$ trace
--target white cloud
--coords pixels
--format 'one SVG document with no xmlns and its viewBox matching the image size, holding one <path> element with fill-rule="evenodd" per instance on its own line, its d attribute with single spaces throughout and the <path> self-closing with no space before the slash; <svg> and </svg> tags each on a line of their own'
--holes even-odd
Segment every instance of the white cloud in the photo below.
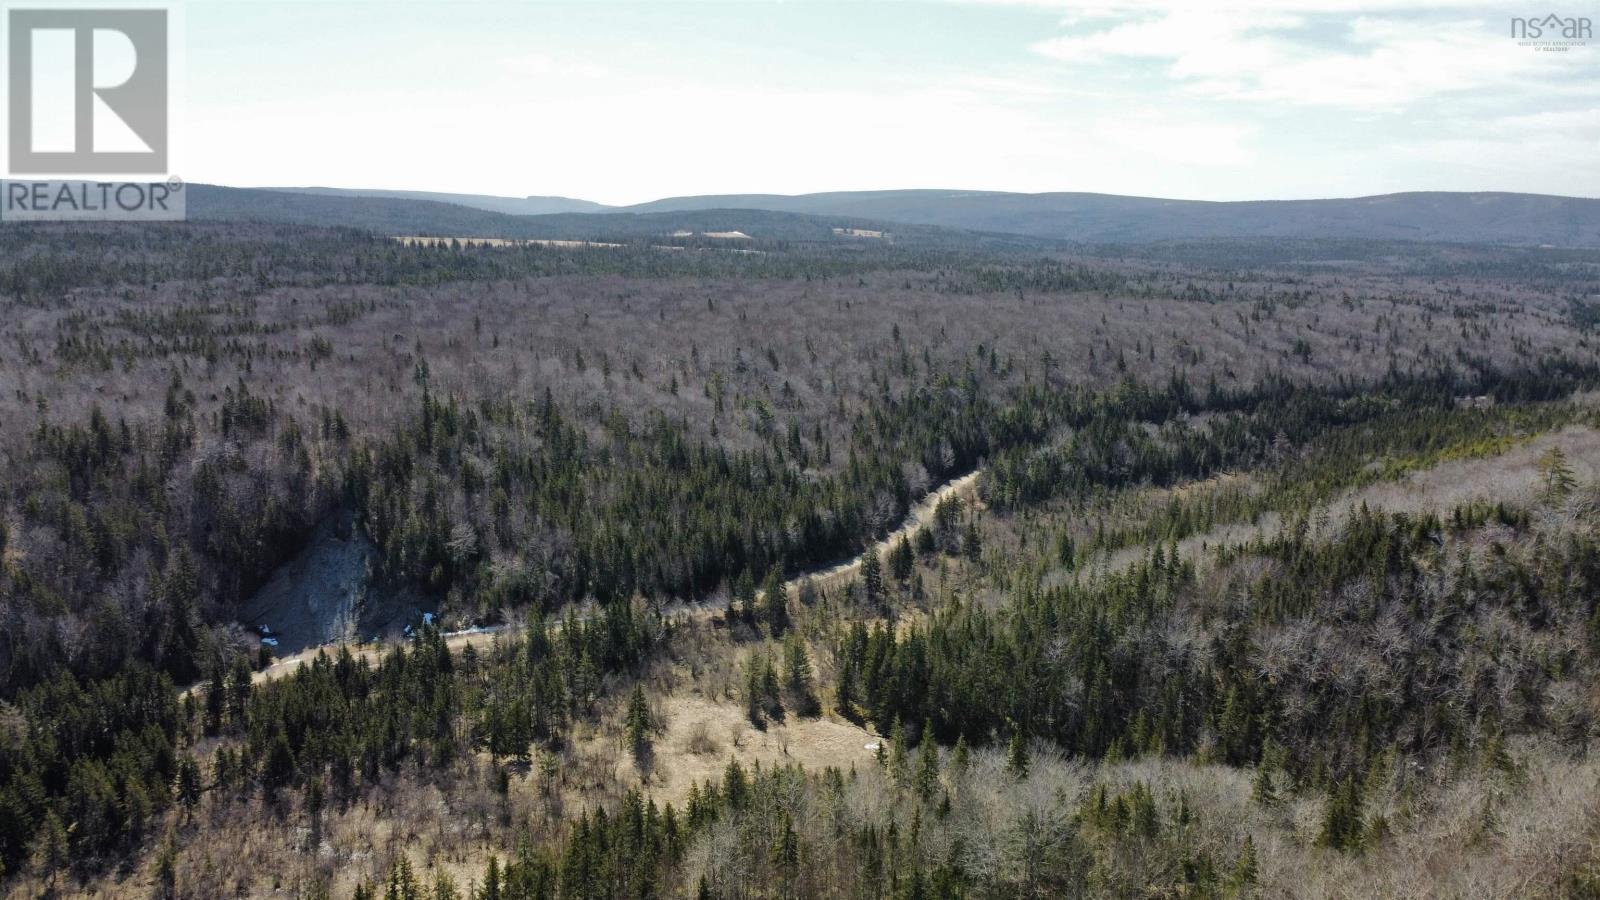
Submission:
<svg viewBox="0 0 1600 900">
<path fill-rule="evenodd" d="M 1118 65 L 1134 58 L 1165 63 L 1165 76 L 1188 92 L 1225 99 L 1382 110 L 1402 108 L 1435 95 L 1502 87 L 1523 75 L 1549 75 L 1560 63 L 1521 47 L 1487 21 L 1364 15 L 1351 19 L 1286 12 L 1312 4 L 1262 4 L 1259 11 L 1178 9 L 1151 16 L 1137 16 L 1100 29 L 1043 40 L 1030 47 L 1038 55 L 1083 67 Z"/>
<path fill-rule="evenodd" d="M 1526 53 L 1492 24 L 1478 34 L 1462 12 L 1411 15 L 1380 4 L 1328 2 L 1229 3 L 1221 10 L 1182 4 L 1111 3 L 1110 17 L 1087 17 L 1066 6 L 1028 16 L 1041 43 L 1034 54 L 994 38 L 1015 30 L 980 31 L 1002 11 L 975 7 L 936 17 L 934 38 L 886 32 L 884 60 L 833 57 L 832 25 L 784 36 L 771 66 L 720 62 L 716 46 L 673 49 L 626 31 L 558 33 L 494 42 L 463 25 L 426 70 L 394 71 L 367 60 L 330 67 L 308 50 L 305 69 L 262 54 L 247 68 L 250 48 L 208 43 L 208 76 L 191 80 L 185 177 L 200 182 L 406 187 L 502 194 L 558 193 L 623 203 L 676 194 L 926 187 L 1094 191 L 1203 199 L 1324 196 L 1426 188 L 1539 190 L 1590 195 L 1600 194 L 1600 45 L 1583 55 Z M 1509 13 L 1500 8 L 1479 17 L 1497 24 Z"/>
<path fill-rule="evenodd" d="M 1036 43 L 1031 48 L 1036 53 L 1057 60 L 1076 63 L 1094 63 L 1122 57 L 1138 57 L 1174 60 L 1174 74 L 1185 75 L 1243 71 L 1271 60 L 1275 56 L 1274 39 L 1262 36 L 1265 31 L 1298 27 L 1302 19 L 1277 15 L 1265 18 L 1224 11 L 1177 11 L 1157 17 L 1125 21 L 1091 34 L 1058 37 Z M 1228 52 L 1245 54 L 1241 57 L 1230 56 Z"/>
<path fill-rule="evenodd" d="M 1600 107 L 1585 109 L 1550 111 L 1504 116 L 1488 124 L 1489 130 L 1497 134 L 1515 133 L 1548 135 L 1553 133 L 1571 137 L 1586 138 L 1600 144 Z"/>
<path fill-rule="evenodd" d="M 1481 22 L 1463 22 L 1418 26 L 1386 20 L 1357 19 L 1350 32 L 1362 49 L 1357 52 L 1310 52 L 1262 71 L 1251 86 L 1230 94 L 1245 99 L 1277 100 L 1322 105 L 1395 109 L 1434 95 L 1502 86 L 1514 76 L 1534 69 L 1545 60 L 1500 35 L 1491 33 Z"/>
</svg>

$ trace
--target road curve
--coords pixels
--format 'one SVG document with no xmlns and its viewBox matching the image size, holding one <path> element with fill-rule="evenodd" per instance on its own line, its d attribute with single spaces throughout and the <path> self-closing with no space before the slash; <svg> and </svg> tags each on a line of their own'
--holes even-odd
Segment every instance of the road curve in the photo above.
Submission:
<svg viewBox="0 0 1600 900">
<path fill-rule="evenodd" d="M 942 485 L 915 504 L 900 526 L 874 545 L 881 556 L 903 537 L 911 537 L 917 529 L 931 524 L 937 504 L 950 496 L 969 501 L 975 500 L 977 483 L 981 470 L 976 470 Z M 354 657 L 375 662 L 399 643 L 395 642 L 374 643 L 334 643 L 311 647 L 278 660 L 253 674 L 252 682 L 258 684 L 288 676 L 323 652 L 334 654 L 342 647 L 348 647 Z M 787 582 L 786 587 L 791 593 L 808 580 L 817 587 L 832 588 L 844 584 L 860 570 L 862 554 L 850 559 L 805 572 Z M 468 646 L 485 647 L 491 645 L 499 636 L 519 633 L 525 627 L 520 623 L 474 628 L 444 634 L 445 643 L 453 652 Z M 701 604 L 681 604 L 673 607 L 666 615 L 673 620 L 708 618 L 722 609 Z M 186 693 L 199 690 L 201 685 L 187 688 Z"/>
</svg>

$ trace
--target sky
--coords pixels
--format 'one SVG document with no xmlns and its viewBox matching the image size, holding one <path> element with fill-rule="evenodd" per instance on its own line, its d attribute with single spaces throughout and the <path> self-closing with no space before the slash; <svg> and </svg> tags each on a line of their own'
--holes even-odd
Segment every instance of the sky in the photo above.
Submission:
<svg viewBox="0 0 1600 900">
<path fill-rule="evenodd" d="M 1596 0 L 1459 1 L 1287 0 L 1223 3 L 1122 2 L 1087 6 L 1050 2 L 692 2 L 610 3 L 189 0 L 182 8 L 182 65 L 173 171 L 190 181 L 239 185 L 306 185 L 577 197 L 616 205 L 688 194 L 923 188 L 1098 192 L 1215 200 L 1354 196 L 1405 190 L 1500 190 L 1600 197 L 1600 41 L 1556 53 L 1521 45 L 1511 35 L 1511 16 L 1600 16 Z"/>
</svg>

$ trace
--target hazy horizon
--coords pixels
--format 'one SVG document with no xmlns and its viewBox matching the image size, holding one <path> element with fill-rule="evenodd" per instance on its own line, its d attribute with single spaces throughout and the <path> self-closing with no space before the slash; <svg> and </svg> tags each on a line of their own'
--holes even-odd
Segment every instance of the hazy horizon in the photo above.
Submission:
<svg viewBox="0 0 1600 900">
<path fill-rule="evenodd" d="M 173 171 L 191 181 L 244 186 L 299 186 L 580 198 L 617 206 L 674 196 L 927 188 L 1024 192 L 1075 191 L 1198 200 L 1308 199 L 1436 190 L 1600 196 L 1600 69 L 1594 45 L 1547 53 L 1519 44 L 1508 32 L 1513 9 L 1480 1 L 1252 0 L 1206 10 L 1151 0 L 1105 4 L 1088 11 L 1045 2 L 585 4 L 483 2 L 402 6 L 403 15 L 377 15 L 369 2 L 232 4 L 195 0 L 184 11 L 187 54 L 179 94 L 185 113 Z"/>
<path fill-rule="evenodd" d="M 701 194 L 680 194 L 651 197 L 629 203 L 612 204 L 568 194 L 514 194 L 499 192 L 470 192 L 411 187 L 376 187 L 369 185 L 336 185 L 319 183 L 290 185 L 278 184 L 219 184 L 220 187 L 291 191 L 318 191 L 327 190 L 366 193 L 400 193 L 472 196 L 512 201 L 539 198 L 561 199 L 594 203 L 613 209 L 624 209 L 657 201 L 706 196 L 762 196 L 795 197 L 823 194 L 921 192 L 983 194 L 1014 194 L 1024 196 L 1060 194 L 1086 194 L 1141 199 L 1220 203 L 1245 202 L 1286 202 L 1328 200 L 1350 200 L 1409 193 L 1520 194 L 1578 199 L 1600 199 L 1600 194 L 1566 194 L 1536 191 L 1512 191 L 1493 188 L 1426 190 L 1401 189 L 1372 194 L 1320 195 L 1274 197 L 1242 197 L 1217 200 L 1132 193 L 1127 194 L 1098 191 L 1061 190 L 1017 191 L 989 188 L 961 187 L 900 187 L 810 191 L 799 193 L 788 193 L 766 190 L 738 191 L 712 191 Z"/>
</svg>

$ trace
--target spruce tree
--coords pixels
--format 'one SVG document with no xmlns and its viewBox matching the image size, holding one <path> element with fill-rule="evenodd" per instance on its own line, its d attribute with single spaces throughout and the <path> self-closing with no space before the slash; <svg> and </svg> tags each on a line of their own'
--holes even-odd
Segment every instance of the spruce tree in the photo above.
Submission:
<svg viewBox="0 0 1600 900">
<path fill-rule="evenodd" d="M 1007 771 L 1014 777 L 1020 780 L 1027 778 L 1030 766 L 1030 758 L 1025 737 L 1020 730 L 1014 733 L 1008 746 L 1007 763 Z"/>
<path fill-rule="evenodd" d="M 1560 499 L 1571 493 L 1575 486 L 1575 481 L 1565 455 L 1559 447 L 1552 447 L 1540 460 L 1538 468 L 1546 493 L 1553 498 Z"/>
<path fill-rule="evenodd" d="M 963 733 L 959 737 L 951 756 L 951 773 L 958 778 L 965 775 L 970 766 L 970 749 Z"/>
<path fill-rule="evenodd" d="M 860 574 L 863 591 L 863 601 L 871 608 L 881 608 L 885 603 L 886 595 L 880 559 L 876 547 L 868 547 L 863 555 L 860 566 Z"/>
<path fill-rule="evenodd" d="M 796 632 L 791 632 L 784 638 L 784 676 L 785 686 L 796 714 L 804 716 L 816 715 L 820 710 L 814 690 L 812 665 L 804 643 Z"/>
<path fill-rule="evenodd" d="M 835 691 L 834 706 L 839 715 L 847 719 L 857 720 L 859 715 L 855 707 L 856 669 L 853 659 L 849 654 L 845 654 L 840 662 Z"/>
<path fill-rule="evenodd" d="M 44 820 L 35 838 L 34 856 L 40 870 L 48 876 L 48 883 L 53 889 L 59 872 L 65 867 L 69 860 L 69 846 L 67 829 L 53 809 L 46 812 Z"/>
<path fill-rule="evenodd" d="M 641 685 L 635 684 L 627 710 L 625 726 L 629 748 L 637 763 L 642 764 L 650 754 L 651 746 L 650 732 L 651 728 L 651 717 L 649 708 Z"/>
<path fill-rule="evenodd" d="M 194 606 L 198 596 L 197 573 L 186 543 L 170 559 L 161 587 L 167 606 L 168 628 L 162 649 L 162 666 L 179 685 L 192 682 L 199 674 L 198 660 L 200 640 L 194 620 Z"/>
<path fill-rule="evenodd" d="M 728 611 L 730 621 L 736 620 L 752 623 L 756 616 L 756 587 L 753 578 L 748 570 L 743 570 L 737 578 L 730 598 Z"/>
<path fill-rule="evenodd" d="M 908 767 L 909 755 L 907 751 L 905 734 L 903 724 L 897 716 L 893 724 L 889 740 L 888 773 L 897 786 L 904 786 L 909 779 L 910 773 Z"/>
<path fill-rule="evenodd" d="M 175 778 L 174 793 L 184 809 L 185 820 L 189 818 L 201 798 L 203 789 L 202 778 L 197 760 L 192 754 L 186 753 L 179 759 Z"/>
<path fill-rule="evenodd" d="M 502 885 L 500 867 L 497 857 L 491 856 L 487 864 L 483 885 L 479 893 L 479 900 L 502 900 Z"/>
<path fill-rule="evenodd" d="M 390 876 L 383 900 L 421 900 L 419 893 L 420 889 L 407 856 L 401 854 L 391 869 Z"/>
<path fill-rule="evenodd" d="M 1271 767 L 1267 761 L 1263 760 L 1256 770 L 1252 785 L 1252 800 L 1259 805 L 1266 807 L 1274 806 L 1278 799 Z"/>
<path fill-rule="evenodd" d="M 761 685 L 761 692 L 767 716 L 777 719 L 783 718 L 783 710 L 781 700 L 781 683 L 772 656 L 768 654 L 762 654 Z"/>
<path fill-rule="evenodd" d="M 761 697 L 761 676 L 755 657 L 753 656 L 746 662 L 746 673 L 744 690 L 745 710 L 747 718 L 753 726 L 762 730 L 765 726 Z"/>
<path fill-rule="evenodd" d="M 783 828 L 780 839 L 773 849 L 774 861 L 780 868 L 786 880 L 792 880 L 798 872 L 800 857 L 798 836 L 794 828 L 792 817 L 786 811 L 783 821 Z"/>
<path fill-rule="evenodd" d="M 789 627 L 788 596 L 781 568 L 774 566 L 764 582 L 762 593 L 762 618 L 772 636 L 779 639 Z"/>
<path fill-rule="evenodd" d="M 1251 836 L 1246 834 L 1232 874 L 1232 881 L 1235 892 L 1242 894 L 1252 885 L 1256 882 L 1258 875 L 1258 865 L 1256 849 Z"/>
<path fill-rule="evenodd" d="M 906 536 L 902 535 L 891 550 L 889 558 L 891 573 L 895 580 L 903 583 L 911 576 L 915 561 L 915 555 L 909 540 Z"/>
<path fill-rule="evenodd" d="M 934 739 L 931 721 L 925 721 L 922 730 L 917 763 L 914 778 L 914 786 L 919 797 L 924 801 L 929 800 L 938 781 L 939 765 L 938 750 Z"/>
<path fill-rule="evenodd" d="M 1363 802 L 1357 777 L 1352 776 L 1331 784 L 1322 827 L 1318 839 L 1319 844 L 1341 851 L 1354 852 L 1360 851 L 1364 834 Z"/>
</svg>

